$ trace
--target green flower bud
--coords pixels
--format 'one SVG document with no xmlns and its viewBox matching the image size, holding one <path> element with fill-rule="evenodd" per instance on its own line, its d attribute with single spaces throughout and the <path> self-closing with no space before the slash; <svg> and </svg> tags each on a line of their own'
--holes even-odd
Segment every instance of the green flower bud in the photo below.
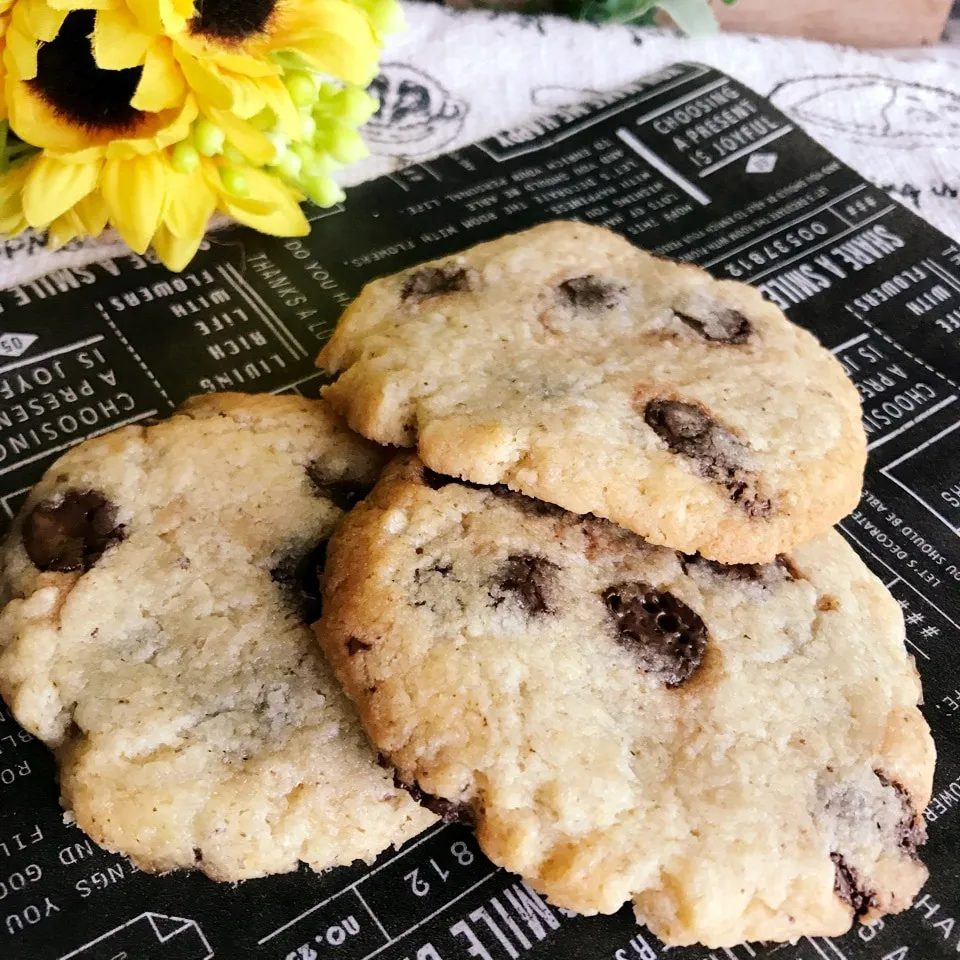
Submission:
<svg viewBox="0 0 960 960">
<path fill-rule="evenodd" d="M 302 161 L 299 154 L 289 149 L 275 166 L 275 168 L 284 178 L 296 181 L 300 174 L 302 166 Z"/>
<path fill-rule="evenodd" d="M 284 84 L 294 103 L 298 106 L 306 106 L 313 103 L 317 95 L 317 86 L 312 76 L 308 73 L 300 71 L 296 71 L 285 74 L 284 79 Z"/>
<path fill-rule="evenodd" d="M 316 133 L 317 127 L 316 122 L 311 114 L 301 114 L 301 135 L 305 141 L 311 141 Z"/>
<path fill-rule="evenodd" d="M 271 166 L 279 163 L 287 152 L 289 143 L 288 139 L 285 135 L 274 132 L 269 132 L 265 135 L 274 148 L 275 152 L 274 157 L 268 162 Z"/>
<path fill-rule="evenodd" d="M 385 34 L 400 32 L 406 27 L 402 9 L 396 0 L 355 0 L 358 6 L 365 11 L 375 30 L 380 33 Z"/>
<path fill-rule="evenodd" d="M 327 151 L 323 144 L 319 148 L 314 143 L 301 153 L 301 157 L 305 174 L 310 176 L 323 175 L 328 175 L 341 166 Z"/>
<path fill-rule="evenodd" d="M 174 169 L 178 172 L 184 174 L 190 174 L 196 169 L 200 161 L 200 156 L 197 150 L 192 144 L 187 141 L 181 141 L 174 146 L 171 158 Z"/>
<path fill-rule="evenodd" d="M 231 167 L 221 167 L 219 171 L 222 184 L 225 190 L 229 193 L 239 197 L 245 197 L 249 195 L 249 184 L 245 175 L 240 171 Z"/>
<path fill-rule="evenodd" d="M 345 165 L 353 163 L 366 157 L 369 152 L 360 134 L 356 131 L 342 124 L 338 124 L 330 133 L 328 144 L 329 153 L 340 163 Z"/>
<path fill-rule="evenodd" d="M 198 151 L 205 156 L 210 157 L 217 155 L 222 151 L 225 141 L 225 134 L 223 130 L 206 118 L 202 117 L 195 122 L 193 129 L 193 141 Z"/>
<path fill-rule="evenodd" d="M 342 88 L 337 84 L 330 81 L 324 81 L 319 88 L 317 97 L 318 101 L 329 101 L 339 93 Z"/>
<path fill-rule="evenodd" d="M 359 126 L 366 122 L 379 109 L 379 103 L 377 99 L 358 87 L 347 87 L 340 92 L 338 96 L 339 106 L 338 117 L 346 123 L 352 126 Z"/>
<path fill-rule="evenodd" d="M 271 108 L 266 107 L 248 121 L 253 127 L 259 131 L 264 132 L 271 130 L 277 123 L 277 117 Z"/>
<path fill-rule="evenodd" d="M 329 207 L 341 202 L 345 199 L 345 195 L 341 188 L 329 177 L 320 175 L 303 178 L 301 186 L 304 192 L 311 201 L 321 207 Z"/>
</svg>

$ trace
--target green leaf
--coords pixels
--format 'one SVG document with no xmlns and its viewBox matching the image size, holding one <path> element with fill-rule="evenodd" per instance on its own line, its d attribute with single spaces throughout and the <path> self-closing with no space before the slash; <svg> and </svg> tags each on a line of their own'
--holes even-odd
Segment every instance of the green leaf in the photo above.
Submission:
<svg viewBox="0 0 960 960">
<path fill-rule="evenodd" d="M 6 119 L 0 122 L 0 175 L 5 174 L 9 168 L 9 159 L 7 145 L 9 130 L 9 124 Z"/>
<path fill-rule="evenodd" d="M 659 6 L 669 14 L 680 29 L 689 35 L 707 35 L 716 34 L 719 29 L 716 19 L 706 0 L 659 0 Z"/>
<path fill-rule="evenodd" d="M 600 22 L 629 23 L 645 16 L 653 10 L 658 0 L 586 0 L 577 7 L 574 13 L 574 18 Z"/>
</svg>

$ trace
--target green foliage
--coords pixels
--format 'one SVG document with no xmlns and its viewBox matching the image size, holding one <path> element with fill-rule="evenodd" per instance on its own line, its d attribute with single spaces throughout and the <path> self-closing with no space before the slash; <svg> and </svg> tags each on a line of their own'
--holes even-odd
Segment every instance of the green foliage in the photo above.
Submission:
<svg viewBox="0 0 960 960">
<path fill-rule="evenodd" d="M 595 22 L 610 22 L 636 24 L 652 24 L 658 8 L 664 10 L 686 34 L 693 35 L 703 35 L 716 32 L 717 24 L 708 0 L 567 0 L 560 4 L 564 11 L 573 18 Z M 737 0 L 723 0 L 724 3 L 731 4 Z"/>
</svg>

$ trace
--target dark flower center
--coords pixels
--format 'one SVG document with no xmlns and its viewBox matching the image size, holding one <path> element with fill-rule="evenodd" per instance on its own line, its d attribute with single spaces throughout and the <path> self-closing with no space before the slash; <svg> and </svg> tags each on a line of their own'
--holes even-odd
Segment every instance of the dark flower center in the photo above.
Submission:
<svg viewBox="0 0 960 960">
<path fill-rule="evenodd" d="M 118 70 L 103 70 L 96 65 L 93 55 L 91 39 L 95 14 L 93 10 L 81 10 L 68 13 L 57 36 L 51 41 L 40 45 L 37 54 L 38 68 L 36 77 L 27 82 L 31 90 L 48 104 L 60 118 L 87 128 L 120 132 L 135 125 L 144 114 L 130 105 L 142 73 L 142 66 Z"/>
<path fill-rule="evenodd" d="M 276 6 L 276 0 L 197 0 L 197 13 L 190 23 L 191 31 L 196 34 L 223 41 L 239 41 L 263 32 Z"/>
</svg>

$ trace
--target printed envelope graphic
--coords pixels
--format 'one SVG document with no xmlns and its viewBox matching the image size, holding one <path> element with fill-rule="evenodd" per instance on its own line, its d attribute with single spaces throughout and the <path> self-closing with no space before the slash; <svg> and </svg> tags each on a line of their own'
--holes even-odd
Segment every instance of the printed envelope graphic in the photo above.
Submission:
<svg viewBox="0 0 960 960">
<path fill-rule="evenodd" d="M 80 947 L 62 956 L 57 960 L 156 960 L 208 960 L 214 956 L 214 952 L 196 921 L 152 912 L 145 912 L 131 920 L 110 930 Z"/>
</svg>

